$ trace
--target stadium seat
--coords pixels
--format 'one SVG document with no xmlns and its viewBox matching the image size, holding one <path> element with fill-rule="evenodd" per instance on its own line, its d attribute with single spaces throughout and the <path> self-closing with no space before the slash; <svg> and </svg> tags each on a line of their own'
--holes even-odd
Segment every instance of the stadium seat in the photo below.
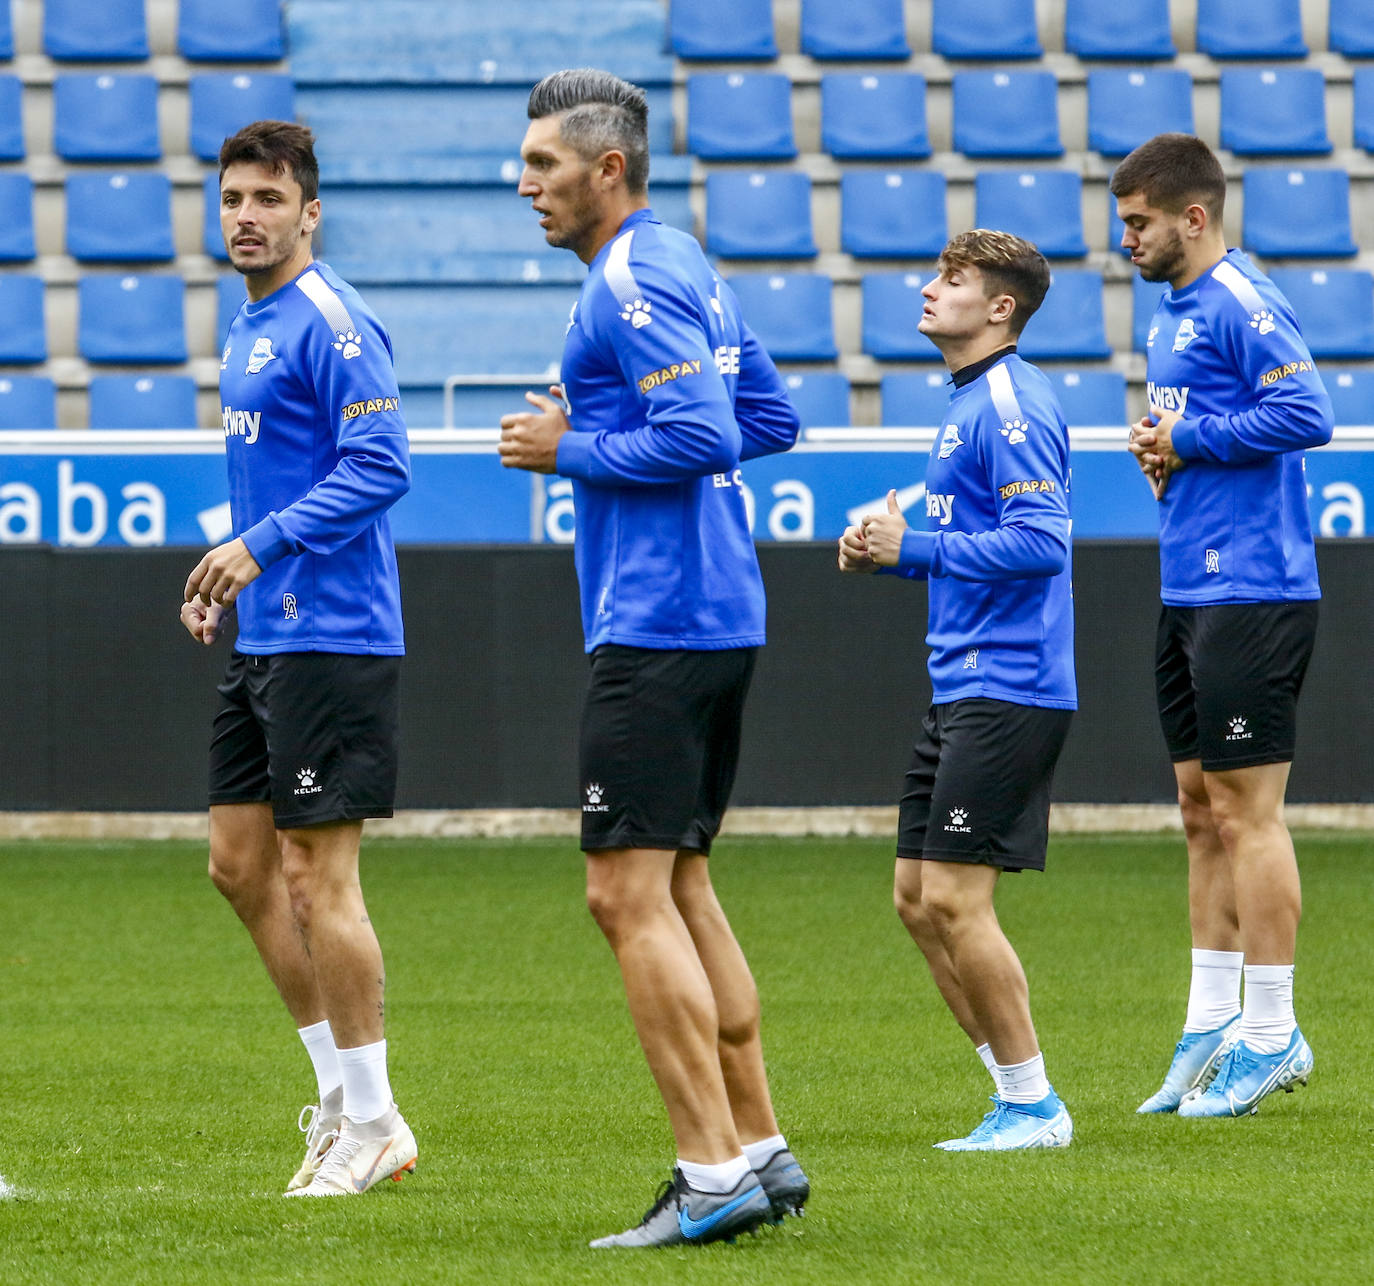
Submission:
<svg viewBox="0 0 1374 1286">
<path fill-rule="evenodd" d="M 904 0 L 801 0 L 800 45 L 802 53 L 818 59 L 906 59 L 912 53 L 906 37 Z"/>
<path fill-rule="evenodd" d="M 11 74 L 2 74 L 0 78 L 0 161 L 24 160 L 26 153 L 24 137 L 22 104 L 23 88 L 19 77 Z"/>
<path fill-rule="evenodd" d="M 931 155 L 926 118 L 926 81 L 919 73 L 834 73 L 821 77 L 821 136 L 823 149 L 837 159 L 874 158 L 922 159 Z"/>
<path fill-rule="evenodd" d="M 924 305 L 921 290 L 933 274 L 933 270 L 925 273 L 915 272 L 874 273 L 864 275 L 861 280 L 862 350 L 878 360 L 941 360 L 939 350 L 917 329 Z"/>
<path fill-rule="evenodd" d="M 1197 50 L 1214 58 L 1301 58 L 1308 55 L 1302 32 L 1301 0 L 1197 0 Z"/>
<path fill-rule="evenodd" d="M 831 279 L 822 273 L 731 275 L 729 283 L 739 301 L 744 318 L 771 356 L 778 361 L 821 361 L 834 359 L 837 355 L 833 324 Z"/>
<path fill-rule="evenodd" d="M 779 54 L 774 31 L 772 0 L 671 0 L 669 23 L 671 49 L 680 59 L 771 60 Z"/>
<path fill-rule="evenodd" d="M 1002 229 L 1032 241 L 1047 258 L 1079 257 L 1087 254 L 1088 248 L 1084 239 L 1082 215 L 1082 178 L 1076 171 L 1036 170 L 982 170 L 975 175 L 975 223 L 977 227 Z"/>
<path fill-rule="evenodd" d="M 166 174 L 159 172 L 71 174 L 66 181 L 66 251 L 79 261 L 165 261 L 175 257 L 171 212 L 171 182 Z"/>
<path fill-rule="evenodd" d="M 44 376 L 28 376 L 6 375 L 0 378 L 0 430 L 52 429 L 56 427 L 56 392 L 53 380 Z"/>
<path fill-rule="evenodd" d="M 887 171 L 866 168 L 847 171 L 841 176 L 841 250 L 860 258 L 888 257 L 937 258 L 948 238 L 945 176 L 937 170 L 911 168 Z"/>
<path fill-rule="evenodd" d="M 802 428 L 846 426 L 850 424 L 850 386 L 848 378 L 842 372 L 832 371 L 791 372 L 784 375 L 783 380 L 788 394 L 798 414 Z"/>
<path fill-rule="evenodd" d="M 185 283 L 178 275 L 105 275 L 82 277 L 78 282 L 78 352 L 90 362 L 144 363 L 183 362 L 188 357 L 184 319 Z"/>
<path fill-rule="evenodd" d="M 1323 382 L 1332 400 L 1336 425 L 1351 425 L 1374 426 L 1374 370 L 1365 369 L 1346 371 L 1322 371 Z"/>
<path fill-rule="evenodd" d="M 1329 49 L 1350 58 L 1374 58 L 1374 0 L 1330 0 L 1329 11 Z"/>
<path fill-rule="evenodd" d="M 96 429 L 192 429 L 198 427 L 195 380 L 189 376 L 176 375 L 156 376 L 107 376 L 93 376 L 89 384 L 89 427 Z"/>
<path fill-rule="evenodd" d="M 1353 136 L 1355 144 L 1367 151 L 1374 152 L 1374 67 L 1359 67 L 1354 70 L 1352 78 L 1353 92 Z"/>
<path fill-rule="evenodd" d="M 993 72 L 956 72 L 952 79 L 953 144 L 956 151 L 974 157 L 1062 156 L 1058 114 L 1056 75 L 1047 71 L 997 71 Z"/>
<path fill-rule="evenodd" d="M 102 160 L 158 160 L 161 156 L 157 111 L 158 81 L 150 74 L 64 74 L 56 77 L 53 84 L 54 126 L 54 149 L 63 159 L 73 161 Z"/>
<path fill-rule="evenodd" d="M 219 221 L 219 180 L 217 172 L 211 172 L 203 179 L 203 219 L 202 248 L 205 254 L 224 263 L 228 263 L 228 254 L 224 243 Z"/>
<path fill-rule="evenodd" d="M 1164 132 L 1195 133 L 1191 77 L 1186 70 L 1175 68 L 1096 70 L 1088 72 L 1088 146 L 1108 157 L 1124 156 L 1147 139 Z"/>
<path fill-rule="evenodd" d="M 1220 78 L 1220 138 L 1222 146 L 1240 155 L 1291 154 L 1327 154 L 1333 149 L 1326 129 L 1325 84 L 1320 68 L 1245 69 L 1230 68 L 1222 71 Z"/>
<path fill-rule="evenodd" d="M 810 177 L 803 173 L 784 171 L 733 171 L 711 173 L 706 180 L 706 252 L 728 258 L 809 258 L 818 253 L 812 230 Z"/>
<path fill-rule="evenodd" d="M 0 5 L 0 59 L 10 59 L 14 53 L 13 30 L 9 4 Z"/>
<path fill-rule="evenodd" d="M 1135 352 L 1145 353 L 1152 319 L 1160 299 L 1169 288 L 1168 282 L 1147 282 L 1137 272 L 1132 275 L 1132 347 Z"/>
<path fill-rule="evenodd" d="M 1068 426 L 1123 426 L 1127 423 L 1126 378 L 1121 372 L 1108 370 L 1078 371 L 1051 368 L 1044 371 L 1052 383 Z"/>
<path fill-rule="evenodd" d="M 689 153 L 708 160 L 761 159 L 790 159 L 797 154 L 793 128 L 790 77 L 779 73 L 731 73 L 717 74 L 698 73 L 688 76 L 687 89 L 688 106 L 687 145 Z"/>
<path fill-rule="evenodd" d="M 222 351 L 226 343 L 230 326 L 246 299 L 246 285 L 243 277 L 235 273 L 220 276 L 216 283 L 216 348 Z"/>
<path fill-rule="evenodd" d="M 993 60 L 1040 58 L 1042 51 L 1037 29 L 1034 0 L 932 0 L 932 50 L 948 59 Z"/>
<path fill-rule="evenodd" d="M 294 84 L 286 74 L 236 72 L 232 73 L 202 73 L 189 77 L 191 151 L 202 160 L 215 161 L 224 140 L 244 126 L 258 120 L 295 120 Z"/>
<path fill-rule="evenodd" d="M 1168 0 L 1142 0 L 1131 6 L 1118 8 L 1101 0 L 1067 0 L 1064 33 L 1065 49 L 1083 59 L 1128 59 L 1137 60 L 1172 59 L 1176 52 L 1171 32 L 1169 5 Z"/>
<path fill-rule="evenodd" d="M 1050 288 L 1040 308 L 1028 321 L 1018 344 L 1018 351 L 1029 360 L 1095 360 L 1110 357 L 1111 351 L 1105 333 L 1102 273 L 1095 269 L 1055 270 Z"/>
<path fill-rule="evenodd" d="M 36 254 L 33 206 L 33 181 L 26 172 L 0 172 L 0 261 L 30 261 Z"/>
<path fill-rule="evenodd" d="M 45 0 L 43 7 L 43 52 L 55 59 L 94 61 L 107 60 L 141 60 L 150 56 L 144 0 Z"/>
<path fill-rule="evenodd" d="M 1243 174 L 1243 215 L 1242 244 L 1247 251 L 1264 256 L 1337 257 L 1354 255 L 1359 251 L 1351 233 L 1350 178 L 1344 170 L 1329 168 L 1300 169 L 1278 166 L 1250 167 Z"/>
<path fill-rule="evenodd" d="M 938 426 L 943 420 L 952 390 L 947 373 L 943 371 L 924 372 L 894 372 L 882 375 L 880 386 L 881 421 L 884 426 Z"/>
<path fill-rule="evenodd" d="M 47 360 L 47 348 L 43 280 L 36 276 L 5 273 L 0 275 L 0 363 L 21 364 L 39 363 Z"/>
<path fill-rule="evenodd" d="M 284 56 L 281 0 L 191 0 L 179 0 L 177 49 L 186 59 L 208 61 L 276 61 Z"/>
<path fill-rule="evenodd" d="M 1272 269 L 1269 276 L 1291 304 L 1313 356 L 1319 358 L 1374 358 L 1374 277 L 1367 270 L 1331 268 L 1327 269 Z"/>
</svg>

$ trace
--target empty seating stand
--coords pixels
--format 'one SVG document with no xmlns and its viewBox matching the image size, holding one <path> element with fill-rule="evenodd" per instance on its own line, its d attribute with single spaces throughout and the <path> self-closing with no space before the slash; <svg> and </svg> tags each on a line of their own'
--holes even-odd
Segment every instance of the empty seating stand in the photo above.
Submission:
<svg viewBox="0 0 1374 1286">
<path fill-rule="evenodd" d="M 783 378 L 788 395 L 797 411 L 802 428 L 846 426 L 850 424 L 850 386 L 848 378 L 839 371 L 816 371 L 812 372 L 788 372 Z"/>
<path fill-rule="evenodd" d="M 1222 146 L 1242 156 L 1274 154 L 1328 154 L 1333 148 L 1326 129 L 1325 84 L 1322 72 L 1315 68 L 1226 68 L 1220 76 L 1220 135 Z"/>
<path fill-rule="evenodd" d="M 1066 269 L 1054 271 L 1050 288 L 1039 310 L 1028 320 L 1018 345 L 1018 351 L 1032 361 L 1105 359 L 1111 355 L 1105 332 L 1102 273 L 1089 269 Z"/>
<path fill-rule="evenodd" d="M 1067 423 L 1071 426 L 1123 426 L 1127 421 L 1126 386 L 1125 376 L 1118 371 L 1096 370 L 1066 370 L 1051 368 L 1045 371 L 1053 386 Z"/>
<path fill-rule="evenodd" d="M 36 254 L 33 208 L 33 183 L 28 174 L 23 172 L 0 173 L 0 260 L 11 262 L 32 260 Z"/>
<path fill-rule="evenodd" d="M 1374 358 L 1374 279 L 1368 271 L 1358 269 L 1324 268 L 1301 269 L 1275 268 L 1268 274 L 1291 304 L 1312 354 L 1319 359 Z"/>
<path fill-rule="evenodd" d="M 26 152 L 23 129 L 22 94 L 22 83 L 17 75 L 0 73 L 0 161 L 12 161 L 24 159 Z"/>
<path fill-rule="evenodd" d="M 932 49 L 947 59 L 987 60 L 1031 59 L 1040 57 L 1043 51 L 1038 35 L 1034 0 L 932 0 Z"/>
<path fill-rule="evenodd" d="M 1075 171 L 1038 169 L 1034 170 L 999 170 L 979 171 L 975 177 L 975 223 L 980 227 L 1001 229 L 1032 241 L 1047 258 L 1081 257 L 1087 253 L 1082 224 L 1082 179 Z"/>
<path fill-rule="evenodd" d="M 246 125 L 258 120 L 293 120 L 295 116 L 295 89 L 290 76 L 282 73 L 238 72 L 228 73 L 202 73 L 191 75 L 189 82 L 191 152 L 201 160 L 214 161 L 224 140 Z"/>
<path fill-rule="evenodd" d="M 1351 232 L 1350 181 L 1345 170 L 1267 166 L 1246 168 L 1243 178 L 1244 197 L 1242 243 L 1246 250 L 1264 256 L 1351 257 L 1359 251 Z"/>
<path fill-rule="evenodd" d="M 1303 58 L 1308 52 L 1302 34 L 1301 0 L 1197 0 L 1197 49 L 1217 59 L 1238 58 Z"/>
<path fill-rule="evenodd" d="M 734 171 L 713 173 L 706 179 L 706 248 L 708 253 L 733 258 L 811 258 L 818 252 L 812 230 L 810 178 L 804 173 L 784 171 Z"/>
<path fill-rule="evenodd" d="M 670 0 L 670 42 L 674 53 L 681 59 L 746 60 L 771 60 L 778 55 L 771 0 Z"/>
<path fill-rule="evenodd" d="M 75 173 L 66 180 L 66 249 L 77 261 L 165 261 L 175 257 L 171 212 L 171 182 L 166 174 L 158 172 Z"/>
<path fill-rule="evenodd" d="M 1119 6 L 1100 0 L 1066 0 L 1064 36 L 1066 50 L 1084 59 L 1125 59 L 1137 61 L 1171 59 L 1176 52 L 1171 32 L 1169 0 L 1140 0 L 1129 6 Z"/>
<path fill-rule="evenodd" d="M 880 387 L 881 421 L 884 426 L 926 426 L 939 425 L 943 420 L 952 389 L 947 372 L 943 371 L 891 372 L 881 376 Z"/>
<path fill-rule="evenodd" d="M 863 275 L 861 283 L 862 311 L 862 350 L 878 360 L 939 361 L 941 356 L 931 341 L 917 330 L 924 303 L 921 290 L 933 274 L 933 270 L 925 273 L 911 272 L 872 273 Z"/>
<path fill-rule="evenodd" d="M 106 375 L 92 377 L 88 392 L 89 424 L 92 429 L 189 429 L 197 427 L 196 386 L 193 377 L 176 375 L 151 376 L 147 375 L 129 376 Z"/>
<path fill-rule="evenodd" d="M 0 275 L 0 363 L 19 364 L 34 364 L 46 361 L 48 354 L 46 336 L 44 282 L 34 275 L 6 273 Z"/>
<path fill-rule="evenodd" d="M 821 132 L 823 149 L 836 159 L 926 159 L 931 153 L 926 114 L 926 80 L 919 73 L 831 73 L 821 78 Z"/>
<path fill-rule="evenodd" d="M 1045 71 L 1006 71 L 972 72 L 955 72 L 952 83 L 953 139 L 955 150 L 971 157 L 1057 157 L 1063 153 L 1059 129 L 1057 83 L 1053 73 Z"/>
<path fill-rule="evenodd" d="M 885 170 L 864 168 L 847 171 L 841 176 L 841 249 L 859 258 L 905 257 L 935 259 L 948 239 L 945 176 L 937 171 L 912 168 Z"/>
<path fill-rule="evenodd" d="M 800 39 L 802 52 L 818 59 L 905 59 L 912 53 L 905 34 L 905 8 L 903 0 L 801 0 L 801 28 Z"/>
<path fill-rule="evenodd" d="M 284 37 L 280 0 L 180 0 L 178 14 L 177 46 L 180 53 L 189 60 L 248 62 L 255 61 L 275 61 L 284 57 Z"/>
<path fill-rule="evenodd" d="M 788 159 L 796 155 L 791 102 L 791 80 L 781 73 L 699 73 L 689 76 L 687 86 L 687 139 L 689 152 L 705 160 L 745 160 Z"/>
<path fill-rule="evenodd" d="M 52 429 L 56 427 L 56 392 L 54 382 L 49 377 L 12 375 L 0 376 L 0 430 Z"/>
<path fill-rule="evenodd" d="M 143 0 L 44 0 L 42 42 L 44 52 L 54 59 L 89 61 L 146 59 L 150 52 Z"/>
<path fill-rule="evenodd" d="M 1185 69 L 1165 68 L 1099 69 L 1088 72 L 1088 146 L 1106 156 L 1124 156 L 1147 139 L 1164 132 L 1195 133 L 1192 78 Z"/>
<path fill-rule="evenodd" d="M 184 318 L 185 283 L 178 275 L 108 275 L 82 277 L 78 283 L 78 352 L 90 362 L 125 363 L 183 363 L 188 357 Z"/>
<path fill-rule="evenodd" d="M 806 273 L 736 274 L 730 276 L 729 283 L 739 301 L 744 318 L 771 356 L 778 361 L 824 361 L 834 359 L 838 354 L 834 334 L 831 279 L 824 274 Z"/>
<path fill-rule="evenodd" d="M 86 74 L 68 73 L 58 75 L 53 83 L 54 149 L 66 161 L 133 161 L 156 160 L 162 156 L 157 113 L 158 85 L 156 78 L 148 74 Z"/>
</svg>

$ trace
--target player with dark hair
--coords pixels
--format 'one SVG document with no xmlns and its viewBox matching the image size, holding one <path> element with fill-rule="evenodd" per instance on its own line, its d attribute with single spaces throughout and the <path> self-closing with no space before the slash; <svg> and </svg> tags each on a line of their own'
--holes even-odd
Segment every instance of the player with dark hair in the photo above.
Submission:
<svg viewBox="0 0 1374 1286">
<path fill-rule="evenodd" d="M 637 1228 L 591 1242 L 596 1247 L 699 1243 L 730 1237 L 803 1204 L 810 1187 L 777 1127 L 761 1051 L 758 995 L 750 971 L 712 887 L 707 860 L 735 778 L 744 701 L 764 631 L 764 597 L 738 466 L 744 459 L 788 449 L 799 426 L 774 365 L 741 318 L 737 302 L 690 236 L 663 226 L 647 206 L 647 110 L 643 91 L 605 72 L 583 69 L 549 75 L 530 93 L 519 195 L 529 199 L 550 244 L 571 249 L 590 269 L 565 337 L 560 388 L 527 396 L 534 409 L 503 417 L 500 451 L 504 465 L 573 478 L 577 523 L 576 556 L 591 677 L 581 722 L 582 835 L 589 907 L 616 955 L 640 1042 L 667 1108 L 679 1156 L 671 1179 Z"/>
<path fill-rule="evenodd" d="M 391 816 L 396 780 L 398 681 L 404 645 L 398 575 L 387 511 L 409 488 L 409 452 L 388 335 L 354 290 L 312 257 L 311 237 L 319 221 L 318 173 L 310 130 L 289 122 L 261 121 L 226 139 L 220 154 L 220 222 L 232 265 L 245 277 L 248 297 L 232 324 L 222 356 L 220 381 L 234 538 L 207 553 L 187 579 L 180 618 L 195 639 L 210 645 L 235 607 L 239 631 L 220 691 L 210 756 L 210 876 L 245 924 L 300 1034 L 316 1071 L 319 1104 L 301 1113 L 307 1151 L 286 1195 L 327 1196 L 359 1193 L 415 1167 L 416 1141 L 392 1100 L 386 1060 L 383 959 L 361 895 L 358 870 L 363 818 Z"/>
<path fill-rule="evenodd" d="M 1003 232 L 978 229 L 953 237 L 938 260 L 918 327 L 939 349 L 952 375 L 953 394 L 926 470 L 926 526 L 911 530 L 890 491 L 887 510 L 845 530 L 838 549 L 841 572 L 887 571 L 928 582 L 931 704 L 917 739 L 900 804 L 894 898 L 898 914 L 925 957 L 940 993 L 995 1079 L 993 1109 L 968 1136 L 935 1145 L 951 1152 L 1068 1146 L 1073 1122 L 1050 1084 L 1031 1016 L 1025 973 L 994 912 L 994 891 L 1001 872 L 1045 869 L 1052 774 L 1076 708 L 1069 526 L 1069 445 L 1067 427 L 1048 379 L 1016 354 L 1016 340 L 1050 288 L 1049 266 L 1033 244 Z"/>
<path fill-rule="evenodd" d="M 1293 1013 L 1293 966 L 1301 900 L 1298 866 L 1282 810 L 1295 745 L 1297 700 L 1314 643 L 1320 594 L 1304 479 L 1303 450 L 1330 441 L 1333 410 L 1288 301 L 1241 251 L 1226 249 L 1222 225 L 1226 184 L 1223 169 L 1204 142 L 1188 134 L 1162 134 L 1137 147 L 1116 169 L 1110 185 L 1125 227 L 1122 241 L 1145 280 L 1167 282 L 1146 341 L 1150 413 L 1131 429 L 1130 445 L 1159 503 L 1162 611 L 1158 630 L 1155 675 L 1161 723 L 1174 770 L 1188 851 L 1192 978 L 1183 1032 L 1162 1087 L 1137 1110 L 1195 1116 L 1231 1116 L 1253 1111 L 1265 1094 L 1306 1081 L 1314 1060 Z"/>
</svg>

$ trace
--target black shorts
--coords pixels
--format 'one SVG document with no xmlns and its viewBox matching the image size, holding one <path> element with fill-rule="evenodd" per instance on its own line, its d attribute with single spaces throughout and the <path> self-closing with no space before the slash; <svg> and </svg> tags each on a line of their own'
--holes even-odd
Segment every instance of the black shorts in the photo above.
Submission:
<svg viewBox="0 0 1374 1286">
<path fill-rule="evenodd" d="M 743 708 L 758 653 L 754 647 L 711 651 L 655 650 L 605 644 L 591 655 L 591 678 L 582 712 L 579 751 L 582 802 L 582 850 L 587 851 L 628 848 L 709 852 L 728 803 L 738 763 Z"/>
<path fill-rule="evenodd" d="M 1155 675 L 1160 719 L 1172 763 L 1200 758 L 1203 771 L 1219 771 L 1292 761 L 1295 746 L 1297 701 L 1314 645 L 1319 606 L 1317 600 L 1210 605 L 1195 607 L 1163 606 L 1158 627 Z"/>
<path fill-rule="evenodd" d="M 210 804 L 271 802 L 277 828 L 293 828 L 330 822 L 392 816 L 397 772 L 399 657 L 324 653 L 289 653 L 250 657 L 234 652 L 218 690 L 223 700 L 214 720 L 209 773 Z"/>
<path fill-rule="evenodd" d="M 1011 871 L 1045 868 L 1052 775 L 1072 719 L 1072 711 L 1025 706 L 993 699 L 971 698 L 932 706 L 923 720 L 900 802 L 897 854 L 900 858 L 984 864 Z"/>
</svg>

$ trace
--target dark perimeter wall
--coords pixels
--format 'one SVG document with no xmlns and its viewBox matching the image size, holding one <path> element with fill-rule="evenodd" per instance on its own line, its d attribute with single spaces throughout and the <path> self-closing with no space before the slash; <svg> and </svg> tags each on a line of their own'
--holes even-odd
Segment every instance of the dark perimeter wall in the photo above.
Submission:
<svg viewBox="0 0 1374 1286">
<path fill-rule="evenodd" d="M 178 622 L 179 593 L 198 550 L 72 551 L 39 548 L 0 550 L 0 810 L 197 810 L 204 806 L 206 746 L 227 641 L 208 649 L 192 643 Z M 400 551 L 409 651 L 404 674 L 400 808 L 575 806 L 575 723 L 586 674 L 570 549 L 456 547 Z M 884 804 L 895 800 L 913 732 L 930 696 L 924 669 L 924 587 L 891 578 L 846 577 L 835 571 L 833 545 L 764 545 L 759 551 L 769 595 L 769 634 L 750 701 L 736 803 L 756 805 Z M 1056 778 L 1055 798 L 1076 802 L 1164 802 L 1172 799 L 1171 778 L 1154 716 L 1152 660 L 1158 586 L 1156 549 L 1147 543 L 1085 543 L 1074 548 L 1080 709 Z M 1338 540 L 1318 546 L 1325 596 L 1319 640 L 1300 711 L 1299 747 L 1289 797 L 1292 802 L 1374 801 L 1374 663 L 1374 541 Z"/>
</svg>

